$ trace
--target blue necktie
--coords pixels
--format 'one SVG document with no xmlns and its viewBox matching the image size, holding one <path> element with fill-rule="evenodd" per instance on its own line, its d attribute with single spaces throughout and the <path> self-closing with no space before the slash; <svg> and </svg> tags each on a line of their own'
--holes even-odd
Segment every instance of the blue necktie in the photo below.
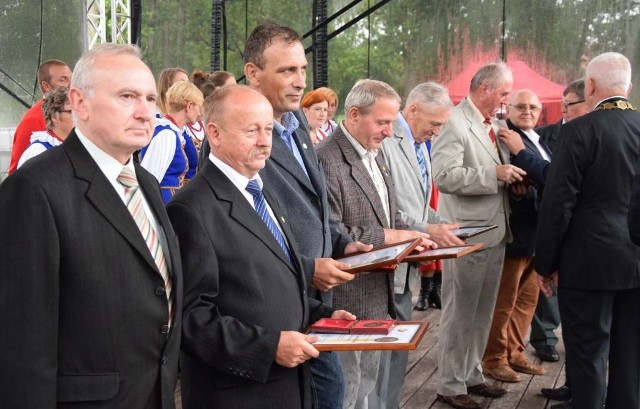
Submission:
<svg viewBox="0 0 640 409">
<path fill-rule="evenodd" d="M 259 185 L 256 180 L 250 180 L 246 188 L 246 189 L 253 197 L 255 209 L 274 237 L 291 262 L 291 256 L 284 237 L 267 210 L 266 201 Z"/>
<path fill-rule="evenodd" d="M 420 146 L 421 144 L 417 142 L 414 142 L 414 147 L 416 154 L 418 163 L 421 171 L 422 181 L 423 187 L 426 192 L 428 184 L 428 175 L 425 158 Z"/>
</svg>

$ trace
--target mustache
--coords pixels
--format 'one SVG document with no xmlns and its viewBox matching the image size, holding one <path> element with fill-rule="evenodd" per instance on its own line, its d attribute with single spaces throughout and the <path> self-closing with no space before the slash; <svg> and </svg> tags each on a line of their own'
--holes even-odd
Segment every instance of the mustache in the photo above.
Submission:
<svg viewBox="0 0 640 409">
<path fill-rule="evenodd" d="M 271 148 L 269 147 L 262 147 L 260 148 L 256 148 L 252 149 L 249 155 L 249 159 L 252 159 L 258 156 L 265 155 L 268 157 L 270 156 Z"/>
</svg>

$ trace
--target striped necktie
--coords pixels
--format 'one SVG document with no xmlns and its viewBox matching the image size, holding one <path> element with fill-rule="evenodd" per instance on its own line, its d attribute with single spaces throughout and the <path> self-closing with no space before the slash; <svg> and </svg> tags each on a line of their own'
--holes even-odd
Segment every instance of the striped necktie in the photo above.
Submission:
<svg viewBox="0 0 640 409">
<path fill-rule="evenodd" d="M 143 199 L 134 171 L 124 166 L 117 180 L 125 189 L 124 193 L 126 204 L 147 245 L 164 282 L 165 293 L 168 301 L 168 325 L 171 326 L 172 320 L 172 286 L 166 261 L 160 242 L 143 208 Z"/>
<path fill-rule="evenodd" d="M 417 142 L 414 142 L 414 147 L 416 154 L 419 167 L 420 167 L 422 180 L 422 184 L 425 191 L 427 190 L 428 177 L 428 173 L 426 165 L 426 161 L 423 153 L 421 148 L 421 144 Z"/>
<path fill-rule="evenodd" d="M 287 257 L 291 260 L 291 256 L 283 234 L 276 225 L 275 222 L 270 215 L 266 206 L 266 202 L 263 193 L 258 183 L 255 179 L 249 181 L 246 189 L 253 197 L 254 205 L 256 211 L 268 228 L 284 252 Z"/>
</svg>

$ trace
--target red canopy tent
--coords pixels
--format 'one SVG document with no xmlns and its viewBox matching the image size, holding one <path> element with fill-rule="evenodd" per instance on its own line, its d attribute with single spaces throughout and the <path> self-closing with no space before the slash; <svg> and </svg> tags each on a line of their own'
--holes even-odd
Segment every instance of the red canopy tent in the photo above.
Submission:
<svg viewBox="0 0 640 409">
<path fill-rule="evenodd" d="M 541 114 L 537 125 L 538 127 L 543 125 L 559 121 L 561 117 L 561 112 L 562 94 L 564 90 L 563 86 L 547 79 L 532 69 L 524 62 L 520 60 L 507 61 L 507 65 L 511 68 L 514 78 L 513 90 L 526 89 L 532 90 L 538 97 L 543 105 L 543 110 Z M 465 69 L 446 84 L 453 102 L 457 104 L 469 93 L 469 87 L 472 77 L 480 67 L 488 62 L 479 60 L 466 64 Z"/>
</svg>

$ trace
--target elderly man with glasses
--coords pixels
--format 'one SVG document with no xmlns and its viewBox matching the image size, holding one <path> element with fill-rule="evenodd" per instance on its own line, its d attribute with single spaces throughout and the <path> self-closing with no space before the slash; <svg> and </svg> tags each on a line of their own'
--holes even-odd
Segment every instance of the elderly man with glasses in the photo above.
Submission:
<svg viewBox="0 0 640 409">
<path fill-rule="evenodd" d="M 514 240 L 507 244 L 501 279 L 490 332 L 483 359 L 483 365 L 485 373 L 498 380 L 505 382 L 519 382 L 523 379 L 517 372 L 533 375 L 543 375 L 546 369 L 529 361 L 524 354 L 526 333 L 530 325 L 537 303 L 539 290 L 536 273 L 534 269 L 535 231 L 536 233 L 538 192 L 528 177 L 522 182 L 511 185 L 510 205 L 511 211 L 509 222 Z M 520 90 L 512 94 L 507 109 L 508 118 L 507 123 L 509 129 L 501 128 L 500 135 L 509 134 L 522 139 L 525 147 L 541 158 L 550 161 L 551 155 L 537 133 L 533 130 L 538 120 L 542 107 L 538 98 L 531 90 Z"/>
</svg>

